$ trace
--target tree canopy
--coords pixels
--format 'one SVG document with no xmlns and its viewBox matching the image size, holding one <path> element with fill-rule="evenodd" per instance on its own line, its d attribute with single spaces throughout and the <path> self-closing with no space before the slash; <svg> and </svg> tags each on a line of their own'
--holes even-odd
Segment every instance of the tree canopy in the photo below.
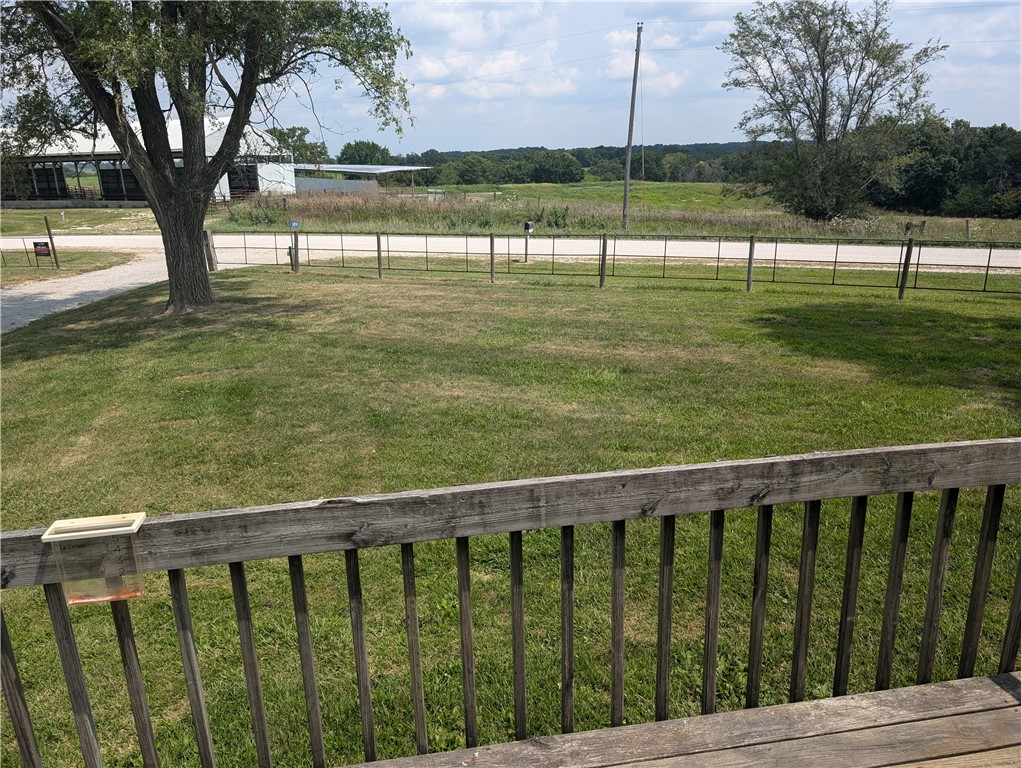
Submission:
<svg viewBox="0 0 1021 768">
<path fill-rule="evenodd" d="M 409 112 L 405 79 L 395 70 L 399 55 L 410 55 L 410 43 L 393 27 L 387 10 L 355 0 L 303 2 L 295 0 L 218 2 L 149 1 L 69 2 L 25 0 L 0 6 L 4 31 L 0 83 L 7 98 L 2 117 L 7 130 L 5 150 L 24 155 L 71 134 L 94 134 L 99 126 L 106 127 L 143 189 L 163 235 L 170 281 L 169 310 L 212 301 L 201 236 L 202 224 L 214 188 L 236 159 L 242 136 L 256 113 L 270 114 L 290 88 L 319 78 L 326 67 L 339 67 L 352 75 L 379 124 L 400 129 Z M 218 149 L 206 147 L 205 119 L 212 113 L 229 113 Z M 182 154 L 176 159 L 167 127 L 169 118 L 179 120 Z"/>
<path fill-rule="evenodd" d="M 281 150 L 291 155 L 294 163 L 325 164 L 333 161 L 325 142 L 314 142 L 308 140 L 309 129 L 302 126 L 295 126 L 290 128 L 276 127 L 266 128 L 265 132 L 273 138 Z"/>
<path fill-rule="evenodd" d="M 910 45 L 893 39 L 888 25 L 890 0 L 874 0 L 861 11 L 852 12 L 845 0 L 792 0 L 760 2 L 749 12 L 735 15 L 735 29 L 720 48 L 732 58 L 725 87 L 757 91 L 757 101 L 742 117 L 739 126 L 753 140 L 769 137 L 778 142 L 759 165 L 779 202 L 808 217 L 824 219 L 853 211 L 865 201 L 867 188 L 872 183 L 895 183 L 897 154 L 882 147 L 889 137 L 886 128 L 914 119 L 925 105 L 926 66 L 941 58 L 945 46 L 930 41 L 912 53 Z"/>
<path fill-rule="evenodd" d="M 375 142 L 366 140 L 359 140 L 346 143 L 337 157 L 337 162 L 345 164 L 376 165 L 383 165 L 392 164 L 393 158 L 387 148 Z"/>
</svg>

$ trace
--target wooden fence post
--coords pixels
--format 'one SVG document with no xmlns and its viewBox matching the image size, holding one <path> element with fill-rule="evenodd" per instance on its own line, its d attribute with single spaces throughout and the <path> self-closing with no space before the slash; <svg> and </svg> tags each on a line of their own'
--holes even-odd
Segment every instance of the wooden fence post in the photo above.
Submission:
<svg viewBox="0 0 1021 768">
<path fill-rule="evenodd" d="M 50 224 L 48 220 L 48 216 L 44 216 L 44 220 L 47 231 L 50 244 L 51 253 L 55 268 L 59 270 L 60 268 L 58 256 Z"/>
<path fill-rule="evenodd" d="M 752 235 L 749 242 L 748 261 L 746 285 L 746 292 L 751 292 L 753 280 L 753 272 L 754 256 L 756 239 L 754 235 Z"/>
<path fill-rule="evenodd" d="M 292 241 L 290 251 L 291 269 L 294 274 L 298 273 L 300 265 L 299 248 L 299 237 L 297 231 L 293 231 L 291 237 Z"/>
<path fill-rule="evenodd" d="M 213 241 L 211 234 L 208 230 L 203 230 L 203 244 L 207 263 L 207 267 L 210 272 L 214 272 L 218 271 L 218 262 Z"/>
<path fill-rule="evenodd" d="M 377 233 L 376 237 L 377 249 L 377 274 L 379 279 L 382 279 L 383 275 L 382 247 L 381 234 Z"/>
<path fill-rule="evenodd" d="M 608 248 L 607 241 L 607 236 L 604 232 L 601 239 L 600 261 L 599 272 L 599 287 L 603 289 L 605 282 L 606 272 L 607 252 Z"/>
<path fill-rule="evenodd" d="M 910 270 L 910 266 L 913 249 L 913 238 L 909 238 L 902 270 L 900 283 L 898 289 L 898 299 L 903 300 Z"/>
</svg>

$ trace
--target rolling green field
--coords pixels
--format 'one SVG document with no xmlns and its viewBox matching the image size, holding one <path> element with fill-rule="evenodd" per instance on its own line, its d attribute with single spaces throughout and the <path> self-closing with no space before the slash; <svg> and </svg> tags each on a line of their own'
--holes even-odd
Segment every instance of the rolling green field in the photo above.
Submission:
<svg viewBox="0 0 1021 768">
<path fill-rule="evenodd" d="M 212 275 L 219 302 L 207 309 L 164 318 L 165 285 L 152 287 L 38 321 L 3 336 L 3 529 L 42 526 L 57 517 L 144 511 L 151 515 L 474 482 L 872 446 L 1021 435 L 1021 314 L 1017 297 L 916 291 L 901 303 L 890 290 L 764 285 L 749 294 L 735 284 L 638 282 L 597 290 L 590 280 L 525 276 L 491 285 L 477 275 L 387 277 L 384 281 L 323 269 L 254 268 Z M 188 571 L 199 655 L 219 765 L 244 767 L 255 762 L 227 567 Z M 251 563 L 249 582 L 275 761 L 280 765 L 310 764 L 286 562 Z M 413 753 L 411 709 L 402 623 L 399 552 L 391 548 L 363 552 L 362 569 L 380 757 Z M 342 556 L 306 558 L 313 632 L 330 764 L 360 760 L 360 734 Z M 447 749 L 463 745 L 453 542 L 415 547 L 431 747 Z M 507 741 L 512 733 L 507 539 L 481 536 L 471 543 L 481 741 Z M 164 765 L 197 765 L 165 574 L 152 574 L 131 611 Z M 4 592 L 4 609 L 47 763 L 75 766 L 77 743 L 40 591 Z M 609 718 L 609 530 L 599 524 L 578 529 L 577 728 L 601 727 Z M 556 531 L 524 535 L 530 736 L 558 732 L 559 605 Z M 626 721 L 651 720 L 654 691 L 657 527 L 654 520 L 628 525 Z M 83 606 L 71 610 L 107 765 L 139 764 L 108 608 Z M 679 520 L 672 716 L 694 714 L 698 707 L 708 525 L 705 515 Z M 721 710 L 742 706 L 754 546 L 754 512 L 734 510 L 727 516 L 718 696 Z M 801 510 L 777 508 L 764 666 L 763 704 L 786 700 L 800 541 Z M 848 518 L 847 501 L 824 503 L 809 675 L 809 696 L 826 696 L 831 685 Z M 868 690 L 874 673 L 894 500 L 881 495 L 870 502 L 850 689 Z M 952 545 L 936 680 L 955 676 L 981 513 L 982 493 L 963 492 Z M 913 682 L 937 502 L 935 494 L 919 494 L 913 519 L 894 684 Z M 976 673 L 995 668 L 1021 545 L 1021 489 L 1010 488 L 1005 506 Z M 1 764 L 15 766 L 17 751 L 5 726 Z"/>
<path fill-rule="evenodd" d="M 620 233 L 624 182 L 589 182 L 559 185 L 544 184 L 448 186 L 444 198 L 432 201 L 411 197 L 424 189 L 387 190 L 382 196 L 343 196 L 299 195 L 284 199 L 272 197 L 212 206 L 206 224 L 213 232 L 288 231 L 288 221 L 300 219 L 303 231 L 489 233 L 519 235 L 526 220 L 536 223 L 536 234 Z M 671 235 L 884 238 L 903 238 L 906 223 L 918 224 L 924 217 L 877 212 L 864 219 L 842 219 L 824 223 L 812 222 L 783 213 L 766 197 L 748 198 L 732 193 L 719 183 L 635 182 L 631 188 L 629 215 L 630 233 Z M 63 222 L 58 211 L 4 209 L 0 214 L 0 234 L 10 237 L 38 235 L 45 232 L 44 215 L 58 234 L 108 234 L 153 233 L 158 231 L 149 209 L 66 209 Z M 970 238 L 977 241 L 1021 242 L 1021 223 L 1016 220 L 971 219 Z M 932 239 L 965 240 L 968 230 L 964 219 L 929 217 L 925 237 Z"/>
<path fill-rule="evenodd" d="M 410 196 L 415 190 L 405 189 L 383 196 L 300 195 L 289 198 L 286 207 L 271 198 L 224 206 L 209 221 L 215 231 L 287 231 L 288 221 L 299 220 L 304 231 L 331 232 L 442 232 L 511 235 L 521 234 L 525 220 L 534 222 L 537 235 L 621 233 L 623 182 L 593 182 L 561 185 L 542 184 L 449 186 L 444 197 L 434 201 Z M 919 224 L 921 217 L 878 213 L 868 218 L 813 222 L 781 212 L 767 197 L 747 198 L 729 192 L 722 184 L 658 182 L 632 185 L 629 212 L 629 233 L 650 235 L 749 236 L 880 238 L 903 238 L 906 223 Z M 1011 220 L 977 219 L 970 222 L 971 240 L 1021 242 L 1021 223 Z M 936 218 L 928 219 L 925 236 L 931 239 L 965 240 L 967 229 L 964 219 Z"/>
</svg>

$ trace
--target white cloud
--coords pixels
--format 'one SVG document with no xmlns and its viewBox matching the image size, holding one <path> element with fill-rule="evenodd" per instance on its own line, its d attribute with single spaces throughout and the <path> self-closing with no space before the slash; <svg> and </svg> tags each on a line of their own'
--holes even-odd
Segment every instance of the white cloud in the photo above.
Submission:
<svg viewBox="0 0 1021 768">
<path fill-rule="evenodd" d="M 600 72 L 601 77 L 614 80 L 617 79 L 630 79 L 633 77 L 634 65 L 634 54 L 621 53 L 613 56 L 609 59 L 603 67 Z"/>
<path fill-rule="evenodd" d="M 623 131 L 607 110 L 626 109 L 634 63 L 636 24 L 644 21 L 641 73 L 646 142 L 729 141 L 740 137 L 734 128 L 742 112 L 754 102 L 754 93 L 721 89 L 729 59 L 715 48 L 731 30 L 733 15 L 752 9 L 753 2 L 714 1 L 536 2 L 410 2 L 391 0 L 389 9 L 394 22 L 410 40 L 416 55 L 399 70 L 416 84 L 410 95 L 417 125 L 409 129 L 400 146 L 404 152 L 438 149 L 478 149 L 532 145 L 573 147 L 623 143 Z M 979 126 L 1004 122 L 1021 128 L 1019 44 L 970 42 L 1021 38 L 1019 3 L 1004 8 L 969 6 L 965 0 L 920 3 L 899 0 L 892 5 L 891 22 L 894 37 L 917 47 L 933 36 L 954 43 L 943 61 L 928 68 L 933 102 L 949 119 L 964 118 Z M 324 125 L 375 137 L 375 125 L 352 77 L 340 94 L 332 91 L 332 71 L 314 91 L 315 107 Z M 299 116 L 284 125 L 308 124 L 313 118 Z M 862 8 L 865 0 L 852 0 L 852 8 Z"/>
<path fill-rule="evenodd" d="M 576 82 L 580 77 L 580 73 L 576 70 L 569 70 L 561 76 L 533 78 L 526 83 L 524 93 L 528 96 L 534 98 L 548 98 L 572 95 L 578 91 Z"/>
<path fill-rule="evenodd" d="M 676 91 L 682 87 L 687 79 L 687 72 L 681 74 L 671 71 L 659 76 L 643 79 L 642 86 L 647 93 L 654 95 L 668 95 Z"/>
</svg>

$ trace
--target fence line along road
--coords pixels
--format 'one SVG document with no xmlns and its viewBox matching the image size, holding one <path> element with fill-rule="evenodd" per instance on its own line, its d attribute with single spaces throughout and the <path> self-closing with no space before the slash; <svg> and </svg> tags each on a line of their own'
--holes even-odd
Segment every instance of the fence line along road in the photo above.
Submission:
<svg viewBox="0 0 1021 768">
<path fill-rule="evenodd" d="M 748 241 L 721 238 L 616 236 L 608 238 L 606 275 L 611 278 L 655 278 L 746 281 L 750 251 L 754 253 L 750 282 L 837 284 L 844 286 L 926 288 L 1020 294 L 1021 290 L 1021 242 L 967 243 L 916 241 L 907 279 L 901 273 L 908 240 L 870 241 L 760 239 L 752 250 Z M 299 264 L 336 268 L 399 271 L 421 271 L 588 276 L 598 278 L 602 238 L 593 235 L 544 237 L 468 235 L 299 233 L 297 238 Z M 95 273 L 4 288 L 0 332 L 13 329 L 52 312 L 72 308 L 106 296 L 166 279 L 161 235 L 59 235 L 55 238 L 59 248 L 131 250 L 143 255 L 133 263 Z M 292 233 L 218 234 L 213 238 L 220 268 L 274 264 L 288 265 Z M 9 238 L 0 238 L 0 252 L 5 267 L 34 265 L 32 243 L 41 237 Z"/>
<path fill-rule="evenodd" d="M 775 248 L 781 261 L 832 264 L 835 252 L 840 262 L 875 265 L 896 266 L 902 261 L 906 240 L 849 241 L 836 239 L 791 241 L 780 238 L 759 238 L 757 258 L 772 260 Z M 743 239 L 668 237 L 647 238 L 612 236 L 610 242 L 611 254 L 620 260 L 666 258 L 717 259 L 747 259 L 748 241 Z M 932 241 L 915 241 L 915 247 L 924 264 L 952 267 L 975 267 L 999 269 L 1021 269 L 1021 242 L 963 244 Z M 382 236 L 384 253 L 419 256 L 449 254 L 489 255 L 489 235 L 384 234 Z M 215 242 L 221 262 L 234 260 L 233 254 L 247 255 L 248 263 L 286 263 L 286 252 L 291 240 L 290 233 L 216 234 Z M 329 258 L 329 254 L 343 252 L 375 254 L 376 234 L 300 233 L 299 248 L 315 257 Z M 529 258 L 575 257 L 598 258 L 602 236 L 527 237 Z M 497 256 L 524 257 L 526 237 L 497 235 Z"/>
<path fill-rule="evenodd" d="M 608 238 L 608 277 L 743 280 L 752 254 L 753 282 L 819 283 L 884 287 L 897 284 L 896 278 L 877 278 L 876 273 L 899 271 L 904 263 L 910 241 L 913 246 L 907 287 L 1021 293 L 1021 243 L 973 243 L 895 240 L 869 241 L 762 239 L 753 248 L 748 240 L 686 237 L 615 237 Z M 299 265 L 379 270 L 442 271 L 598 275 L 602 238 L 590 235 L 542 237 L 470 235 L 301 233 L 297 236 Z M 291 233 L 218 234 L 214 241 L 221 265 L 290 264 Z M 946 275 L 961 276 L 948 282 Z"/>
</svg>

